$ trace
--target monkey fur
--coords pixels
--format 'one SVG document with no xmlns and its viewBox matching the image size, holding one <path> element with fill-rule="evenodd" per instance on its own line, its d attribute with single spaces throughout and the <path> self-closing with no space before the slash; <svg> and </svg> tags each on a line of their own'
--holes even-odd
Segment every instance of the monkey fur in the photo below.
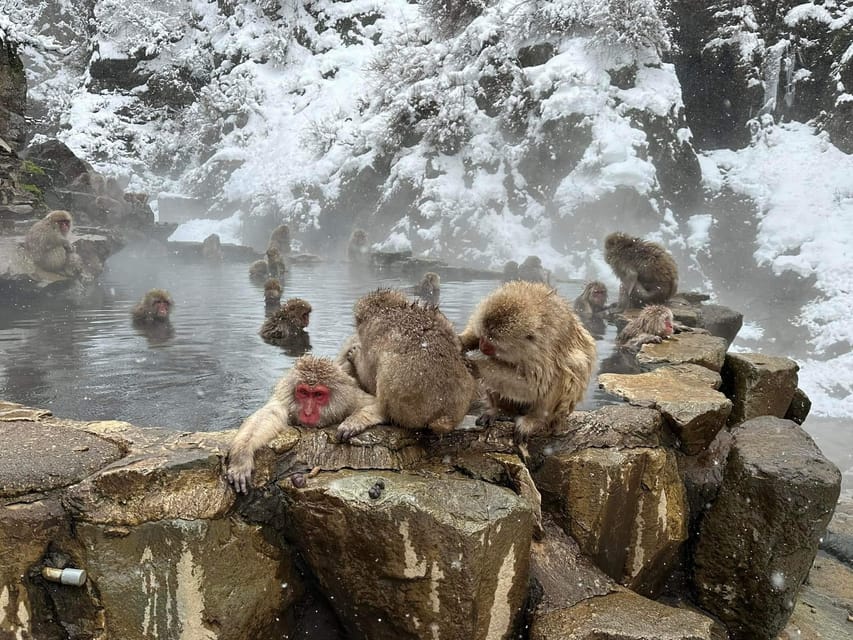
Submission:
<svg viewBox="0 0 853 640">
<path fill-rule="evenodd" d="M 438 274 L 433 272 L 426 272 L 420 283 L 415 288 L 415 294 L 423 302 L 434 306 L 439 304 L 440 296 L 440 278 Z"/>
<path fill-rule="evenodd" d="M 645 343 L 659 343 L 673 335 L 674 331 L 673 313 L 670 309 L 662 305 L 650 305 L 643 308 L 638 315 L 627 324 L 619 333 L 616 340 L 617 344 L 630 350 L 638 350 Z"/>
<path fill-rule="evenodd" d="M 48 272 L 66 275 L 78 275 L 82 270 L 82 261 L 71 246 L 68 237 L 72 224 L 72 218 L 69 212 L 64 210 L 54 210 L 33 225 L 26 234 L 24 244 L 34 263 L 40 268 Z"/>
<path fill-rule="evenodd" d="M 621 282 L 619 305 L 620 311 L 628 308 L 663 303 L 676 293 L 678 282 L 678 273 L 677 266 L 671 255 L 659 244 L 651 242 L 619 232 L 609 234 L 605 241 L 605 259 Z"/>
</svg>

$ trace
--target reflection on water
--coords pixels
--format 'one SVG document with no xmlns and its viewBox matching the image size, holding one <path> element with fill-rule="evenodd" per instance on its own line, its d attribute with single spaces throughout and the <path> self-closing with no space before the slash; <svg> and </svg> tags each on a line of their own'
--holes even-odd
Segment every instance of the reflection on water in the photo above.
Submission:
<svg viewBox="0 0 853 640">
<path fill-rule="evenodd" d="M 257 333 L 264 320 L 263 289 L 250 283 L 246 263 L 202 264 L 164 258 L 138 259 L 118 254 L 109 260 L 100 288 L 73 304 L 55 300 L 0 305 L 0 398 L 51 410 L 58 416 L 83 420 L 116 419 L 140 425 L 192 430 L 212 430 L 238 427 L 244 418 L 266 401 L 276 381 L 295 359 L 282 349 L 263 342 Z M 414 283 L 395 278 L 381 278 L 370 272 L 354 272 L 343 262 L 293 266 L 284 279 L 284 298 L 301 297 L 313 304 L 309 333 L 313 354 L 333 356 L 352 329 L 352 304 L 358 296 L 378 286 L 408 287 Z M 154 336 L 137 331 L 131 324 L 130 309 L 149 288 L 168 288 L 175 301 L 172 317 L 173 332 Z M 494 281 L 455 282 L 442 280 L 441 308 L 460 331 L 475 304 L 498 284 Z M 597 390 L 594 378 L 582 409 L 613 401 Z M 610 354 L 616 328 L 610 326 L 599 343 L 599 359 Z M 581 292 L 580 283 L 559 283 L 558 288 L 570 301 Z"/>
</svg>

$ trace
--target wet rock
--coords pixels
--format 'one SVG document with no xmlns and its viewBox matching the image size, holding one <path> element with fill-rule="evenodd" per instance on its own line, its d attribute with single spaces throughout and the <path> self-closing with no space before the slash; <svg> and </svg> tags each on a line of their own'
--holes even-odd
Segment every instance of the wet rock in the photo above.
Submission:
<svg viewBox="0 0 853 640">
<path fill-rule="evenodd" d="M 139 640 L 150 638 L 215 638 L 219 640 L 289 636 L 288 611 L 301 592 L 300 578 L 286 550 L 266 538 L 260 528 L 229 518 L 215 520 L 167 519 L 146 523 L 127 529 L 81 523 L 77 527 L 77 536 L 85 548 L 85 565 L 92 587 L 96 589 L 105 613 L 106 637 Z"/>
<path fill-rule="evenodd" d="M 825 535 L 821 541 L 820 548 L 853 569 L 853 496 L 845 495 L 838 503 Z"/>
<path fill-rule="evenodd" d="M 17 46 L 8 41 L 5 36 L 0 39 L 0 139 L 4 140 L 9 147 L 8 152 L 13 152 L 21 147 L 26 136 L 27 126 L 25 118 L 27 104 L 27 82 L 23 64 L 17 52 Z"/>
<path fill-rule="evenodd" d="M 718 497 L 703 519 L 695 551 L 694 579 L 700 605 L 725 623 L 734 640 L 775 638 L 791 614 L 798 591 L 809 570 L 839 494 L 841 477 L 837 468 L 826 459 L 808 435 L 795 423 L 765 415 L 748 421 L 732 430 L 734 439 Z"/>
<path fill-rule="evenodd" d="M 599 386 L 608 392 L 638 404 L 653 404 L 665 417 L 668 425 L 680 440 L 682 450 L 690 455 L 698 453 L 706 447 L 725 424 L 731 410 L 732 402 L 716 390 L 720 384 L 720 376 L 709 369 L 693 364 L 683 364 L 659 367 L 652 372 L 634 375 L 604 374 L 599 375 Z"/>
<path fill-rule="evenodd" d="M 798 381 L 797 372 L 799 368 L 796 362 L 787 358 L 754 353 L 729 353 L 726 358 L 722 372 L 723 384 L 721 390 L 732 402 L 732 410 L 727 422 L 734 425 L 759 416 L 768 416 L 784 417 L 793 400 Z"/>
<path fill-rule="evenodd" d="M 666 364 L 679 364 L 690 363 L 705 367 L 716 372 L 721 371 L 726 355 L 727 343 L 725 339 L 717 336 L 698 333 L 682 332 L 658 344 L 652 343 L 643 345 L 636 357 L 641 369 L 648 370 Z"/>
<path fill-rule="evenodd" d="M 850 636 L 853 612 L 853 570 L 846 566 L 823 554 L 818 554 L 806 580 L 798 595 L 793 613 L 786 626 L 778 636 L 779 640 L 822 640 L 832 638 L 845 638 Z"/>
<path fill-rule="evenodd" d="M 644 594 L 655 595 L 659 590 L 663 581 L 675 565 L 682 544 L 687 538 L 687 503 L 674 452 L 664 448 L 637 447 L 633 448 L 589 448 L 570 453 L 561 453 L 546 457 L 534 477 L 546 505 L 556 520 L 578 543 L 581 549 L 608 575 L 627 587 Z"/>
<path fill-rule="evenodd" d="M 698 319 L 697 326 L 708 330 L 712 335 L 722 337 L 727 341 L 727 346 L 732 343 L 742 327 L 743 321 L 743 314 L 722 305 L 702 303 L 698 308 Z"/>
<path fill-rule="evenodd" d="M 121 458 L 123 454 L 119 447 L 106 440 L 82 431 L 64 428 L 37 422 L 1 420 L 0 425 L 0 440 L 4 443 L 0 450 L 0 499 L 35 492 L 44 492 L 76 483 L 110 463 Z"/>
<path fill-rule="evenodd" d="M 679 468 L 685 488 L 689 507 L 691 537 L 696 535 L 701 517 L 710 507 L 717 496 L 724 475 L 726 463 L 732 441 L 732 435 L 725 429 L 721 429 L 708 447 L 695 455 L 685 455 L 678 458 Z"/>
<path fill-rule="evenodd" d="M 453 474 L 423 474 L 344 470 L 334 473 L 322 472 L 304 489 L 294 489 L 288 481 L 279 484 L 288 502 L 288 535 L 298 547 L 344 624 L 358 637 L 376 638 L 429 636 L 473 639 L 506 637 L 514 626 L 526 600 L 533 515 L 527 502 L 508 489 Z M 368 498 L 368 490 L 381 478 L 386 486 L 379 499 Z"/>
<path fill-rule="evenodd" d="M 590 598 L 569 609 L 557 610 L 536 618 L 530 628 L 530 640 L 716 640 L 725 636 L 719 625 L 709 618 L 696 612 L 668 606 L 643 597 L 630 591 L 625 590 L 599 597 Z"/>
<path fill-rule="evenodd" d="M 791 420 L 801 425 L 807 417 L 811 408 L 811 401 L 807 394 L 801 389 L 798 386 L 794 391 L 793 397 L 789 406 L 783 417 L 783 418 Z"/>
</svg>

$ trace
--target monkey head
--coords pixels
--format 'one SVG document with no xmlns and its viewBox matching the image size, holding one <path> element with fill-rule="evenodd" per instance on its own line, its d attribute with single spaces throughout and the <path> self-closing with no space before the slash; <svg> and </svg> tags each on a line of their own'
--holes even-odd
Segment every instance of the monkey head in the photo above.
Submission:
<svg viewBox="0 0 853 640">
<path fill-rule="evenodd" d="M 160 289 L 153 289 L 147 294 L 149 299 L 149 306 L 150 312 L 153 318 L 160 321 L 167 321 L 173 304 L 173 300 L 167 291 Z"/>
<path fill-rule="evenodd" d="M 408 307 L 411 304 L 405 294 L 398 290 L 384 288 L 380 288 L 363 296 L 357 300 L 354 306 L 354 314 L 356 326 L 371 318 L 375 314 L 383 309 L 402 308 Z"/>
<path fill-rule="evenodd" d="M 601 281 L 593 281 L 586 285 L 585 290 L 586 298 L 592 307 L 597 310 L 603 309 L 605 307 L 607 300 L 607 288 Z"/>
<path fill-rule="evenodd" d="M 305 355 L 296 360 L 288 377 L 290 383 L 288 412 L 291 420 L 304 427 L 321 428 L 340 420 L 330 406 L 330 402 L 339 403 L 340 398 L 332 398 L 333 392 L 341 396 L 345 395 L 345 389 L 354 384 L 331 359 Z"/>
<path fill-rule="evenodd" d="M 322 408 L 328 404 L 330 399 L 330 393 L 328 387 L 322 384 L 318 384 L 313 386 L 305 383 L 301 383 L 296 385 L 294 392 L 294 398 L 299 407 L 298 416 L 298 421 L 302 426 L 311 427 L 316 427 L 319 425 Z"/>
<path fill-rule="evenodd" d="M 300 298 L 293 298 L 286 301 L 282 308 L 282 314 L 288 323 L 295 327 L 304 329 L 308 327 L 310 320 L 310 314 L 312 310 L 311 304 Z"/>
<path fill-rule="evenodd" d="M 643 328 L 646 332 L 663 337 L 668 337 L 674 334 L 673 315 L 671 309 L 662 305 L 649 305 L 642 310 L 641 315 L 645 317 L 646 322 Z"/>
<path fill-rule="evenodd" d="M 518 365 L 531 351 L 538 348 L 537 343 L 544 338 L 548 328 L 543 321 L 541 304 L 537 304 L 537 299 L 543 296 L 555 295 L 554 290 L 544 284 L 519 281 L 512 281 L 499 289 L 485 300 L 474 314 L 475 321 L 473 329 L 479 340 L 478 349 L 485 355 Z"/>
<path fill-rule="evenodd" d="M 605 254 L 609 255 L 619 251 L 624 248 L 634 245 L 639 239 L 622 232 L 615 232 L 608 235 L 605 240 Z"/>
<path fill-rule="evenodd" d="M 352 233 L 351 238 L 351 242 L 356 245 L 365 245 L 367 242 L 367 235 L 365 231 L 361 229 L 355 229 Z"/>
<path fill-rule="evenodd" d="M 46 219 L 51 226 L 65 236 L 69 233 L 72 223 L 72 218 L 69 212 L 64 210 L 55 210 L 48 214 Z"/>
<path fill-rule="evenodd" d="M 275 278 L 269 278 L 264 285 L 264 292 L 265 300 L 270 301 L 274 301 L 279 300 L 282 294 L 283 290 L 279 280 Z"/>
</svg>

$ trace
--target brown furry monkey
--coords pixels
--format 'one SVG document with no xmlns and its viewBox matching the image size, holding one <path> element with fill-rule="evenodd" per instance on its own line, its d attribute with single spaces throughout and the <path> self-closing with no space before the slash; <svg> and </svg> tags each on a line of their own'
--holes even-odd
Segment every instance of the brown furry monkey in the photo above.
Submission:
<svg viewBox="0 0 853 640">
<path fill-rule="evenodd" d="M 516 415 L 515 438 L 521 444 L 531 435 L 547 431 L 566 418 L 584 396 L 596 359 L 595 341 L 580 322 L 567 301 L 547 284 L 515 281 L 503 285 L 481 301 L 472 314 L 460 338 L 464 351 L 478 349 L 483 356 L 474 360 L 478 374 L 485 385 L 490 406 L 477 423 L 491 425 L 504 412 Z"/>
<path fill-rule="evenodd" d="M 220 236 L 214 232 L 205 238 L 202 244 L 202 257 L 206 260 L 212 262 L 221 262 L 223 258 Z"/>
<path fill-rule="evenodd" d="M 605 259 L 621 282 L 619 308 L 641 307 L 648 304 L 663 303 L 674 295 L 677 289 L 678 279 L 677 265 L 670 254 L 659 244 L 651 242 L 619 232 L 609 234 L 605 241 Z"/>
<path fill-rule="evenodd" d="M 259 332 L 260 336 L 267 342 L 278 344 L 282 341 L 293 339 L 305 334 L 305 330 L 309 325 L 312 308 L 308 302 L 300 298 L 290 298 L 279 309 L 266 318 Z"/>
<path fill-rule="evenodd" d="M 78 275 L 82 270 L 82 261 L 74 251 L 68 239 L 72 224 L 72 218 L 69 212 L 64 210 L 54 210 L 49 213 L 41 220 L 34 223 L 25 236 L 24 244 L 35 264 L 43 270 L 64 275 Z"/>
<path fill-rule="evenodd" d="M 574 300 L 573 307 L 576 313 L 583 316 L 591 316 L 602 313 L 605 309 L 607 301 L 607 290 L 606 285 L 599 281 L 593 281 L 586 284 L 581 294 Z"/>
<path fill-rule="evenodd" d="M 345 374 L 335 362 L 328 358 L 305 355 L 295 361 L 294 365 L 277 384 L 268 402 L 247 418 L 240 427 L 228 451 L 226 477 L 238 493 L 247 493 L 250 487 L 256 451 L 270 442 L 288 425 L 309 428 L 322 428 L 339 423 L 349 416 L 355 416 L 360 420 L 376 424 L 383 422 L 382 416 L 372 413 L 376 407 L 374 398 L 359 388 L 355 380 Z"/>
<path fill-rule="evenodd" d="M 165 289 L 150 289 L 131 311 L 134 325 L 154 325 L 160 323 L 166 323 L 170 322 L 170 314 L 174 303 L 170 294 Z"/>
<path fill-rule="evenodd" d="M 369 247 L 367 233 L 361 229 L 355 229 L 350 236 L 347 247 L 347 257 L 350 262 L 355 263 L 367 263 L 369 256 Z"/>
<path fill-rule="evenodd" d="M 276 278 L 268 278 L 264 284 L 264 291 L 265 311 L 267 315 L 279 309 L 281 302 L 281 297 L 283 293 L 283 289 L 280 281 Z"/>
<path fill-rule="evenodd" d="M 281 255 L 288 255 L 291 251 L 291 243 L 289 226 L 285 224 L 281 224 L 274 229 L 271 233 L 268 245 L 268 248 L 275 247 Z"/>
<path fill-rule="evenodd" d="M 286 264 L 278 249 L 272 246 L 267 249 L 264 259 L 257 260 L 250 265 L 249 270 L 249 276 L 252 281 L 256 283 L 260 283 L 264 282 L 269 278 L 279 278 L 283 277 L 286 271 Z"/>
<path fill-rule="evenodd" d="M 410 429 L 429 429 L 437 433 L 445 433 L 454 429 L 463 419 L 476 391 L 476 382 L 472 376 L 451 323 L 436 307 L 410 302 L 402 292 L 388 289 L 379 289 L 360 298 L 354 306 L 356 337 L 351 339 L 344 357 L 363 389 L 376 395 L 377 413 L 393 424 Z M 362 432 L 374 424 L 355 414 L 340 424 L 338 434 L 341 440 L 346 440 Z"/>
<path fill-rule="evenodd" d="M 644 343 L 659 343 L 674 334 L 674 322 L 672 310 L 662 305 L 648 305 L 618 333 L 616 343 L 631 350 L 638 350 Z"/>
<path fill-rule="evenodd" d="M 519 266 L 516 261 L 510 260 L 504 264 L 502 272 L 502 282 L 504 283 L 519 279 Z"/>
<path fill-rule="evenodd" d="M 439 304 L 440 296 L 440 278 L 438 274 L 433 272 L 426 272 L 419 284 L 415 286 L 415 294 L 423 302 L 434 306 Z"/>
<path fill-rule="evenodd" d="M 550 272 L 542 266 L 541 259 L 535 255 L 530 255 L 518 266 L 517 279 L 532 282 L 537 282 L 550 284 Z"/>
</svg>

